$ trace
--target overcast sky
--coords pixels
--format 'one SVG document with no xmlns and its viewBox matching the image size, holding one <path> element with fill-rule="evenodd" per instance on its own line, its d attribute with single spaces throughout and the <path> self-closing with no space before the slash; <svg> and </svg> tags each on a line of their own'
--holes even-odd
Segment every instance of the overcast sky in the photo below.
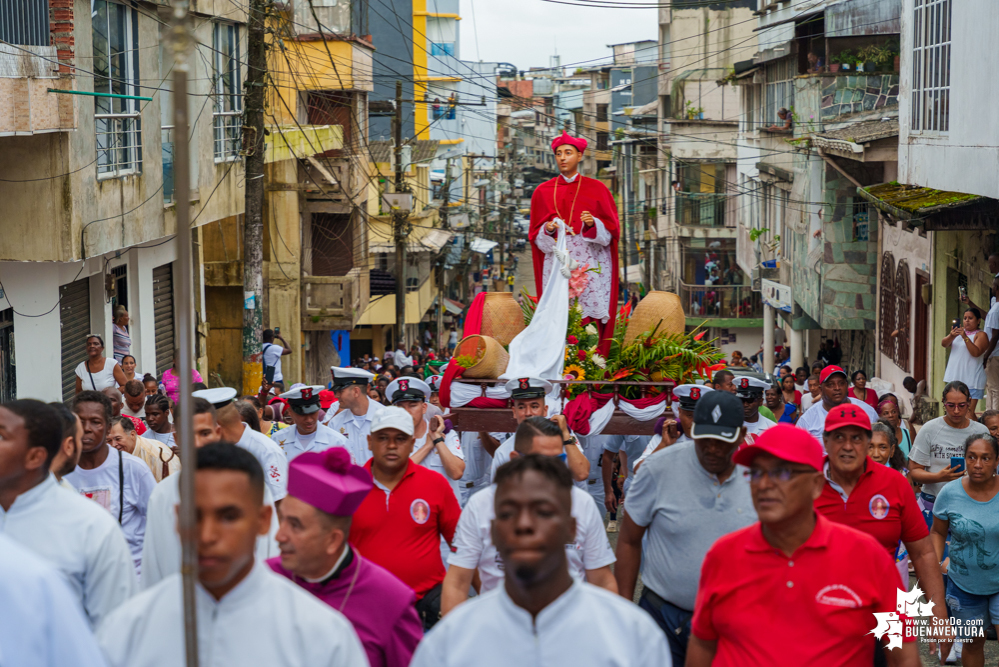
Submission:
<svg viewBox="0 0 999 667">
<path fill-rule="evenodd" d="M 587 67 L 608 62 L 611 52 L 606 45 L 657 38 L 657 18 L 655 9 L 608 9 L 576 7 L 535 0 L 461 0 L 461 59 L 470 61 L 479 60 L 513 63 L 521 70 L 549 66 L 549 57 L 557 52 L 562 57 L 561 64 Z M 602 57 L 607 58 L 601 63 L 579 63 Z"/>
</svg>

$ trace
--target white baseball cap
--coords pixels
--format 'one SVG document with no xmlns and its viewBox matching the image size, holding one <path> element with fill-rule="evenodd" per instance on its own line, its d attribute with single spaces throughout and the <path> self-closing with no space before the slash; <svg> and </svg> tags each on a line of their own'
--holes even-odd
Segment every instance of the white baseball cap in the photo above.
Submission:
<svg viewBox="0 0 999 667">
<path fill-rule="evenodd" d="M 392 428 L 400 431 L 409 436 L 413 436 L 415 427 L 413 417 L 405 409 L 395 406 L 387 406 L 378 410 L 374 415 L 371 421 L 370 434 L 388 428 Z"/>
</svg>

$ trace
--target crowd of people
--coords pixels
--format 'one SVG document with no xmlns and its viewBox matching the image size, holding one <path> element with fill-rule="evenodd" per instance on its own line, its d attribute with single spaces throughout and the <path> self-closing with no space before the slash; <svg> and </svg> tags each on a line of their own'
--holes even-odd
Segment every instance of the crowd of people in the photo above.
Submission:
<svg viewBox="0 0 999 667">
<path fill-rule="evenodd" d="M 190 379 L 196 461 L 181 461 L 176 424 L 182 380 L 171 370 L 159 377 L 125 372 L 128 355 L 105 361 L 100 336 L 88 336 L 76 394 L 69 406 L 24 399 L 0 405 L 0 595 L 5 601 L 0 646 L 12 664 L 181 665 L 184 660 L 180 541 L 176 526 L 181 474 L 195 473 L 198 637 L 202 663 L 313 665 L 509 665 L 518 660 L 540 664 L 706 665 L 711 664 L 919 664 L 913 641 L 891 651 L 870 637 L 877 613 L 891 612 L 913 573 L 940 623 L 990 624 L 997 598 L 999 522 L 990 511 L 999 493 L 999 411 L 988 410 L 975 420 L 972 389 L 955 379 L 941 393 L 945 415 L 920 423 L 917 406 L 869 386 L 867 374 L 818 361 L 807 367 L 780 366 L 775 377 L 755 372 L 739 352 L 709 382 L 673 388 L 675 401 L 650 436 L 574 434 L 549 381 L 523 377 L 508 381 L 513 433 L 457 431 L 439 397 L 441 373 L 454 349 L 415 345 L 332 369 L 328 386 L 284 385 L 279 363 L 288 347 L 278 332 L 267 331 L 265 365 L 271 367 L 258 395 L 239 396 L 235 388 L 207 388 L 197 374 Z M 963 664 L 982 664 L 984 635 L 965 638 Z M 949 638 L 938 640 L 944 658 L 952 651 Z"/>
</svg>

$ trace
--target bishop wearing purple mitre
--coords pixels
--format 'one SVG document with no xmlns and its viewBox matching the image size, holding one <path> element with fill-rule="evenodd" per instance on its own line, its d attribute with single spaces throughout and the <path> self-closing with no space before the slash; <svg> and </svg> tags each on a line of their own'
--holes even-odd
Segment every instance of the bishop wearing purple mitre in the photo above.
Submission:
<svg viewBox="0 0 999 667">
<path fill-rule="evenodd" d="M 270 567 L 346 616 L 359 636 L 372 667 L 406 667 L 423 635 L 422 626 L 416 611 L 413 591 L 385 569 L 360 556 L 348 543 L 352 516 L 374 485 L 370 473 L 362 467 L 351 463 L 350 454 L 343 448 L 335 447 L 322 452 L 307 452 L 290 461 L 288 473 L 288 495 L 279 506 L 280 525 L 276 537 L 282 554 L 267 561 Z"/>
</svg>

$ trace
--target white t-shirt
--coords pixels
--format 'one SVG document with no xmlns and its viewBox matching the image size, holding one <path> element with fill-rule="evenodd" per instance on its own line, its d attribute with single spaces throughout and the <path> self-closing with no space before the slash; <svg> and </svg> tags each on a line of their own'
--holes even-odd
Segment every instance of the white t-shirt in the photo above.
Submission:
<svg viewBox="0 0 999 667">
<path fill-rule="evenodd" d="M 802 394 L 801 404 L 799 407 L 799 411 L 802 416 L 814 403 L 817 400 L 821 401 L 821 392 L 817 399 L 813 399 L 811 393 L 807 391 L 803 391 Z"/>
<path fill-rule="evenodd" d="M 999 329 L 999 303 L 994 303 L 991 307 L 987 314 L 982 328 L 991 342 Z M 994 349 L 991 357 L 999 356 L 999 344 Z"/>
<path fill-rule="evenodd" d="M 448 564 L 470 569 L 479 569 L 482 583 L 481 593 L 485 593 L 501 585 L 504 578 L 503 562 L 491 540 L 491 522 L 495 518 L 494 501 L 497 487 L 493 484 L 471 497 L 462 512 L 453 541 L 454 551 L 448 559 Z M 587 492 L 573 485 L 571 493 L 572 505 L 571 512 L 577 523 L 576 541 L 565 546 L 570 574 L 579 581 L 585 581 L 586 571 L 600 568 L 614 563 L 616 559 L 609 543 L 601 517 L 594 503 Z"/>
<path fill-rule="evenodd" d="M 105 358 L 104 368 L 97 372 L 88 372 L 87 361 L 82 362 L 76 367 L 75 374 L 81 379 L 82 389 L 99 391 L 111 387 L 117 387 L 117 381 L 115 380 L 113 371 L 118 362 L 113 358 Z"/>
<path fill-rule="evenodd" d="M 105 445 L 108 449 L 108 456 L 102 465 L 90 470 L 78 467 L 64 478 L 82 494 L 108 510 L 116 522 L 121 515 L 120 523 L 130 550 L 137 572 L 140 566 L 149 498 L 157 483 L 147 465 L 139 458 Z M 119 484 L 124 478 L 124 490 Z"/>
<path fill-rule="evenodd" d="M 273 366 L 275 370 L 273 378 L 274 381 L 283 381 L 283 377 L 281 367 L 281 360 L 284 348 L 283 346 L 270 343 L 263 343 L 262 361 L 264 367 Z"/>
<path fill-rule="evenodd" d="M 503 586 L 461 605 L 441 620 L 417 647 L 410 667 L 488 667 L 578 665 L 609 667 L 621 665 L 671 667 L 672 661 L 666 638 L 650 615 L 631 602 L 596 586 L 576 583 L 533 618 L 529 612 L 513 603 Z"/>
<path fill-rule="evenodd" d="M 796 424 L 797 427 L 806 430 L 821 442 L 824 430 L 824 424 L 828 411 L 824 408 L 824 404 L 820 396 L 808 410 L 801 416 Z M 853 404 L 862 408 L 868 416 L 872 424 L 876 422 L 879 418 L 876 412 L 869 405 L 858 399 L 849 396 L 848 400 Z"/>
<path fill-rule="evenodd" d="M 776 425 L 776 423 L 762 415 L 758 415 L 758 420 L 755 422 L 744 422 L 744 425 L 747 429 L 747 433 L 756 436 L 760 435 L 766 430 Z"/>
</svg>

